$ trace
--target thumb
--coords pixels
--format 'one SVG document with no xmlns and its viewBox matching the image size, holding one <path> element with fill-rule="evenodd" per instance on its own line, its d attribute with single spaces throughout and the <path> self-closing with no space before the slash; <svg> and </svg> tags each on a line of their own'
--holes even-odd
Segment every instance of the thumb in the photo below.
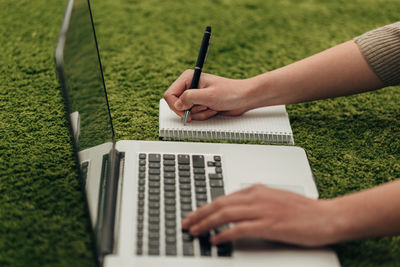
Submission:
<svg viewBox="0 0 400 267">
<path fill-rule="evenodd" d="M 175 103 L 175 108 L 178 110 L 185 110 L 190 108 L 194 105 L 201 105 L 209 107 L 211 104 L 213 100 L 212 94 L 210 93 L 211 89 L 189 89 L 184 92 Z"/>
</svg>

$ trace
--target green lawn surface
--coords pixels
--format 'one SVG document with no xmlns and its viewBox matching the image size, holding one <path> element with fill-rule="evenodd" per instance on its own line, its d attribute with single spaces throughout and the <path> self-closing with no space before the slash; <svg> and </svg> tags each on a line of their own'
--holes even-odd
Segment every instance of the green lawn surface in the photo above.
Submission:
<svg viewBox="0 0 400 267">
<path fill-rule="evenodd" d="M 398 0 L 377 1 L 373 0 L 341 1 L 315 0 L 205 0 L 199 1 L 179 0 L 149 1 L 125 0 L 93 0 L 92 4 L 117 139 L 158 140 L 158 102 L 163 93 L 184 69 L 193 68 L 204 27 L 211 24 L 213 28 L 212 44 L 205 68 L 206 72 L 233 78 L 247 78 L 288 64 L 350 39 L 369 30 L 398 20 L 400 8 Z M 53 53 L 66 2 L 58 0 L 24 0 L 14 1 L 0 0 L 0 266 L 94 266 L 94 255 L 85 205 L 74 168 L 73 155 L 64 114 L 62 99 L 55 72 Z M 287 106 L 296 144 L 306 150 L 322 198 L 331 198 L 391 181 L 399 177 L 400 167 L 399 117 L 400 101 L 399 86 L 354 96 Z M 400 266 L 400 238 L 397 236 L 345 243 L 333 246 L 343 266 Z"/>
</svg>

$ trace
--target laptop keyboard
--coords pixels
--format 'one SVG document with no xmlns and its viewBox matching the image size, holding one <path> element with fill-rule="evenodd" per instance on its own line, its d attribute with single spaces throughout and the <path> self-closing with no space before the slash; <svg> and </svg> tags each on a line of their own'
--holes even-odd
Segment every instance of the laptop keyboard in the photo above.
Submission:
<svg viewBox="0 0 400 267">
<path fill-rule="evenodd" d="M 208 202 L 224 194 L 224 187 L 221 155 L 204 155 L 139 153 L 138 194 L 136 244 L 136 255 L 167 256 L 186 256 L 190 257 L 201 256 L 209 257 L 214 256 L 226 257 L 232 255 L 232 243 L 228 242 L 217 246 L 212 246 L 209 240 L 211 234 L 224 230 L 227 226 L 222 226 L 197 238 L 193 237 L 188 231 L 181 229 L 181 219 L 185 217 L 195 208 L 202 206 Z"/>
</svg>

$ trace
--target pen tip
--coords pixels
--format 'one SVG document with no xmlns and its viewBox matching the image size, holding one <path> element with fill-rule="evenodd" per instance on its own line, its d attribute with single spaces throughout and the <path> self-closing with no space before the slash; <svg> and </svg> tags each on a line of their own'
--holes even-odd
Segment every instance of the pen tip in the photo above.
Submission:
<svg viewBox="0 0 400 267">
<path fill-rule="evenodd" d="M 184 127 L 186 125 L 188 118 L 189 112 L 187 111 L 185 111 L 183 125 L 184 123 Z"/>
</svg>

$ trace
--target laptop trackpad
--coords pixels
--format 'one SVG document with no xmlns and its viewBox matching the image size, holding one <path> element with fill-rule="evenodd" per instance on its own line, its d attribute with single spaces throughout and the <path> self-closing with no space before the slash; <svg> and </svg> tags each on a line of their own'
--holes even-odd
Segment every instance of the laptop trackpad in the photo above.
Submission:
<svg viewBox="0 0 400 267">
<path fill-rule="evenodd" d="M 305 195 L 304 189 L 302 186 L 296 185 L 292 185 L 274 184 L 270 184 L 263 182 L 256 182 L 254 183 L 241 183 L 240 187 L 242 188 L 240 189 L 246 188 L 254 184 L 263 184 L 269 187 L 276 189 L 288 191 L 299 194 L 304 195 Z"/>
<path fill-rule="evenodd" d="M 294 246 L 277 242 L 268 241 L 260 238 L 244 238 L 238 240 L 234 242 L 234 247 L 236 252 L 237 250 L 244 251 L 254 251 L 252 252 L 259 250 L 275 250 L 285 248 L 295 247 Z"/>
</svg>

